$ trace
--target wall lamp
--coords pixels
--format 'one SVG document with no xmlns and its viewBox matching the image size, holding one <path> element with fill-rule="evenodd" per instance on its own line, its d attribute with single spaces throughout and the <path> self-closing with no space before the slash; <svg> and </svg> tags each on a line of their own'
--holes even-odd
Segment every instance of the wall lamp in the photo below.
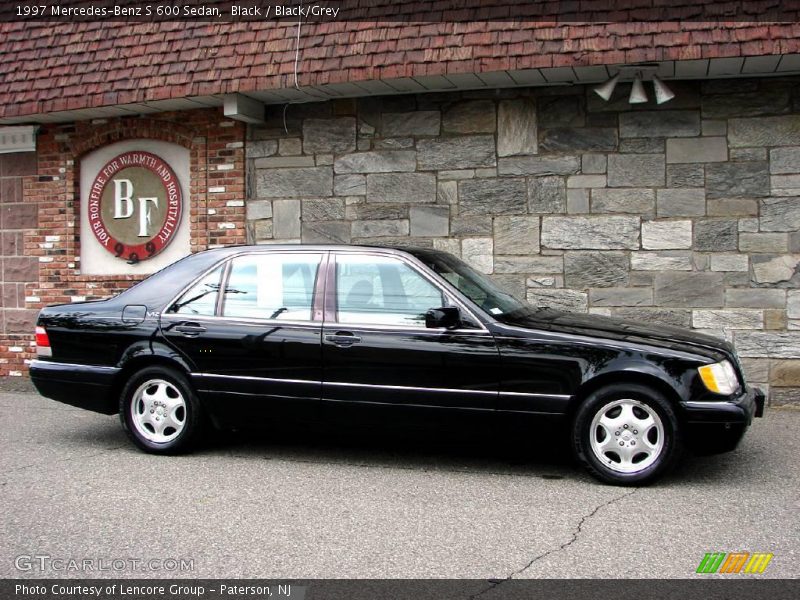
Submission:
<svg viewBox="0 0 800 600">
<path fill-rule="evenodd" d="M 628 100 L 629 104 L 640 104 L 649 101 L 643 82 L 643 76 L 649 76 L 652 81 L 654 90 L 656 103 L 660 105 L 674 98 L 675 94 L 664 82 L 657 77 L 653 71 L 658 69 L 658 65 L 640 65 L 638 66 L 622 67 L 617 73 L 604 83 L 593 88 L 594 92 L 605 101 L 610 100 L 617 85 L 623 76 L 623 71 L 633 72 L 634 74 L 630 95 Z"/>
</svg>

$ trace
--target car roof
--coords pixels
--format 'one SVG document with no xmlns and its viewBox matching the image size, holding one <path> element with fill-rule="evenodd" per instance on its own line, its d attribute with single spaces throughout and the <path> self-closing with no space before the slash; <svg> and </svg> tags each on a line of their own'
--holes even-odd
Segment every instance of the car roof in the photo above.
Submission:
<svg viewBox="0 0 800 600">
<path fill-rule="evenodd" d="M 226 255 L 234 254 L 244 251 L 268 252 L 292 250 L 317 251 L 363 251 L 378 250 L 393 253 L 404 253 L 419 256 L 441 254 L 443 252 L 433 249 L 409 246 L 385 245 L 373 245 L 361 244 L 357 245 L 347 244 L 305 244 L 289 243 L 287 244 L 276 244 L 236 245 L 206 250 L 202 253 L 212 253 Z"/>
</svg>

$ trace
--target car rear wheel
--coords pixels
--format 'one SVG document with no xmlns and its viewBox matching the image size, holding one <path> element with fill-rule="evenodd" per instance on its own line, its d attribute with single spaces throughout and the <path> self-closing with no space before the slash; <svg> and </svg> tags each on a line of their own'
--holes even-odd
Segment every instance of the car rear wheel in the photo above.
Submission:
<svg viewBox="0 0 800 600">
<path fill-rule="evenodd" d="M 680 432 L 676 414 L 668 400 L 656 390 L 637 384 L 621 384 L 605 387 L 592 393 L 580 406 L 573 424 L 573 448 L 578 459 L 594 477 L 604 482 L 620 485 L 645 485 L 658 479 L 673 465 L 680 453 Z"/>
<path fill-rule="evenodd" d="M 124 387 L 120 401 L 120 417 L 124 428 L 131 439 L 139 448 L 147 452 L 161 454 L 175 454 L 187 451 L 194 445 L 200 436 L 202 425 L 201 409 L 195 394 L 182 374 L 172 369 L 157 366 L 143 369 L 132 376 Z"/>
</svg>

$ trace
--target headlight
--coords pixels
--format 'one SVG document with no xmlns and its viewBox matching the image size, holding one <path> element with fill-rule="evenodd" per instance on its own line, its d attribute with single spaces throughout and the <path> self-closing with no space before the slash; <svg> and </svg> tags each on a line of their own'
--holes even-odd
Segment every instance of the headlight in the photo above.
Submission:
<svg viewBox="0 0 800 600">
<path fill-rule="evenodd" d="M 730 395 L 734 393 L 739 386 L 739 382 L 735 370 L 728 360 L 717 363 L 703 366 L 698 368 L 701 379 L 708 390 L 715 393 L 725 395 Z"/>
</svg>

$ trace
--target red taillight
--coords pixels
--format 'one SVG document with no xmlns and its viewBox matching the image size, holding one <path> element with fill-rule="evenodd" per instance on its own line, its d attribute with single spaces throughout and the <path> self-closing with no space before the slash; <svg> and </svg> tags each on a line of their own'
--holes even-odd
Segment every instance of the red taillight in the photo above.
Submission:
<svg viewBox="0 0 800 600">
<path fill-rule="evenodd" d="M 52 352 L 48 335 L 45 328 L 41 326 L 36 326 L 35 331 L 35 338 L 37 350 L 37 355 L 42 356 L 52 356 Z"/>
</svg>

